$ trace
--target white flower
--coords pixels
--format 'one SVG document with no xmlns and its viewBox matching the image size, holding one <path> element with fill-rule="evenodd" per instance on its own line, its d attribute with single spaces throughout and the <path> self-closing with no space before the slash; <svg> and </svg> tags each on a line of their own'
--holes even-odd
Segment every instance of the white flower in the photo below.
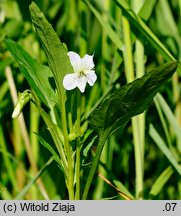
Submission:
<svg viewBox="0 0 181 216">
<path fill-rule="evenodd" d="M 68 54 L 72 67 L 73 65 L 74 73 L 69 74 L 65 75 L 64 79 L 63 80 L 63 85 L 66 90 L 71 90 L 77 87 L 79 88 L 82 93 L 85 91 L 87 81 L 90 86 L 93 86 L 97 78 L 94 68 L 93 55 L 91 56 L 86 54 L 83 58 L 79 58 L 81 57 L 76 53 L 72 51 L 71 50 Z"/>
</svg>

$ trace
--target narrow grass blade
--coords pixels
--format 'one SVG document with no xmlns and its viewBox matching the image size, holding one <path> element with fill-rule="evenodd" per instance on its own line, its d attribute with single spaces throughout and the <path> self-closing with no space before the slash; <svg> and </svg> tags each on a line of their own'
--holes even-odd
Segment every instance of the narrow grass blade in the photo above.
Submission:
<svg viewBox="0 0 181 216">
<path fill-rule="evenodd" d="M 162 152 L 175 169 L 180 176 L 181 174 L 181 167 L 178 163 L 175 158 L 166 145 L 164 141 L 157 131 L 156 130 L 152 124 L 151 124 L 149 128 L 149 133 L 152 138 Z"/>
<path fill-rule="evenodd" d="M 114 0 L 121 9 L 126 18 L 130 21 L 130 23 L 136 27 L 140 32 L 140 33 L 144 35 L 149 42 L 155 47 L 157 51 L 161 53 L 164 58 L 169 61 L 170 60 L 175 60 L 174 56 L 169 52 L 169 51 L 153 33 L 149 28 L 141 19 L 141 18 L 134 13 L 128 4 L 125 0 Z"/>
<path fill-rule="evenodd" d="M 104 176 L 100 173 L 97 175 L 105 182 L 109 185 L 116 190 L 119 195 L 126 200 L 132 200 L 132 198 L 120 190 L 118 189 L 120 188 L 115 187 L 115 185 L 110 182 L 112 181 L 109 180 Z"/>
<path fill-rule="evenodd" d="M 7 81 L 5 81 L 1 84 L 0 89 L 0 102 L 2 103 L 5 96 L 8 91 L 8 87 L 9 89 Z"/>
<path fill-rule="evenodd" d="M 162 124 L 162 126 L 164 130 L 168 145 L 171 150 L 172 147 L 171 134 L 169 132 L 166 120 L 163 114 L 163 112 L 161 108 L 161 104 L 158 102 L 157 95 L 154 99 L 155 106 L 156 106 L 159 117 Z M 160 93 L 156 94 L 159 95 L 159 94 Z"/>
<path fill-rule="evenodd" d="M 181 140 L 181 129 L 177 121 L 176 120 L 176 119 L 168 104 L 167 104 L 165 100 L 161 94 L 157 94 L 156 99 L 160 105 L 166 117 L 173 129 L 175 133 L 179 140 Z"/>
<path fill-rule="evenodd" d="M 113 42 L 116 46 L 118 49 L 123 50 L 123 43 L 122 41 L 111 27 L 109 24 L 103 17 L 90 3 L 91 2 L 85 1 L 88 6 L 94 14 L 104 30 L 108 35 Z"/>
<path fill-rule="evenodd" d="M 157 11 L 158 17 L 158 24 L 161 28 L 163 31 L 160 33 L 165 34 L 165 33 L 170 36 L 177 37 L 179 36 L 178 28 L 176 24 L 174 19 L 174 15 L 169 5 L 168 0 L 159 0 L 158 7 L 157 5 L 158 13 Z"/>
<path fill-rule="evenodd" d="M 113 183 L 119 190 L 120 191 L 125 194 L 125 195 L 131 199 L 133 199 L 134 201 L 135 198 L 127 188 L 120 182 L 112 172 L 112 171 L 107 168 L 105 164 L 101 164 L 101 165 L 104 169 L 107 174 L 107 177 L 108 175 L 110 181 L 113 182 Z"/>
<path fill-rule="evenodd" d="M 158 195 L 161 190 L 162 190 L 164 186 L 168 181 L 174 172 L 173 168 L 170 165 L 169 167 L 165 169 L 157 179 L 153 185 L 152 186 L 149 194 L 152 196 L 154 196 Z"/>
<path fill-rule="evenodd" d="M 49 165 L 53 162 L 53 158 L 50 158 L 44 165 L 35 177 L 23 188 L 23 190 L 13 199 L 17 200 L 21 200 L 25 198 L 24 197 L 25 195 L 32 186 L 36 181 L 42 174 Z"/>
<path fill-rule="evenodd" d="M 5 139 L 2 126 L 0 121 L 0 151 L 2 152 L 2 156 L 4 163 L 5 168 L 8 175 L 10 181 L 12 185 L 14 190 L 15 190 L 16 193 L 18 189 L 17 186 L 17 181 L 14 171 L 13 163 L 11 163 L 11 161 L 9 157 L 6 153 L 8 152 Z"/>
<path fill-rule="evenodd" d="M 5 187 L 0 181 L 0 192 L 1 200 L 12 200 L 13 199 L 12 194 L 8 191 L 7 187 Z"/>
<path fill-rule="evenodd" d="M 144 3 L 139 12 L 139 16 L 146 21 L 148 21 L 151 15 L 155 5 L 157 1 L 158 0 L 145 0 Z"/>
</svg>

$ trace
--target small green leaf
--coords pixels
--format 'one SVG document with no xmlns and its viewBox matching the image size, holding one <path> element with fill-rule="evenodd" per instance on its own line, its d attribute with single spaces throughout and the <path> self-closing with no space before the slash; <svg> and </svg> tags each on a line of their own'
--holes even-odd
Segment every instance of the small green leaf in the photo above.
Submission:
<svg viewBox="0 0 181 216">
<path fill-rule="evenodd" d="M 61 169 L 63 170 L 62 164 L 59 156 L 49 143 L 47 143 L 47 142 L 44 138 L 37 134 L 35 135 L 37 135 L 40 142 L 52 155 L 54 160 L 55 160 Z"/>
<path fill-rule="evenodd" d="M 177 62 L 173 62 L 171 63 L 167 63 L 161 66 L 156 68 L 142 77 L 122 87 L 115 92 L 108 98 L 94 111 L 90 117 L 90 124 L 94 130 L 95 130 L 100 134 L 105 131 L 113 132 L 119 128 L 124 126 L 132 117 L 137 115 L 143 112 L 148 107 L 151 102 L 153 98 L 159 90 L 160 86 L 166 82 L 174 73 L 177 67 Z"/>
<path fill-rule="evenodd" d="M 67 161 L 64 150 L 63 141 L 63 136 L 61 131 L 59 127 L 55 124 L 54 123 L 51 119 L 49 115 L 45 112 L 37 101 L 36 98 L 34 98 L 36 106 L 37 106 L 43 119 L 46 124 L 54 142 L 59 153 L 61 160 L 61 166 L 64 170 L 66 173 L 67 169 Z"/>
<path fill-rule="evenodd" d="M 19 45 L 13 41 L 8 39 L 7 38 L 6 43 L 7 47 L 15 59 L 19 64 L 19 67 L 21 71 L 24 75 L 27 80 L 28 80 L 29 84 L 39 98 L 45 105 L 50 107 L 54 104 L 56 103 L 56 95 L 50 83 L 51 79 L 53 80 L 53 76 L 49 67 L 42 65 L 39 63 L 34 59 Z"/>
<path fill-rule="evenodd" d="M 73 69 L 70 63 L 70 61 L 67 54 L 67 49 L 65 45 L 66 44 L 61 43 L 61 42 L 58 36 L 51 25 L 50 24 L 45 17 L 38 7 L 33 1 L 30 6 L 30 10 L 32 21 L 36 30 L 37 34 L 39 37 L 46 55 L 47 57 L 48 63 L 53 73 L 58 92 L 61 98 L 66 95 L 65 94 L 65 89 L 63 86 L 63 79 L 66 74 L 69 73 L 73 72 Z"/>
<path fill-rule="evenodd" d="M 83 152 L 83 156 L 82 154 L 83 158 L 82 161 L 82 165 L 84 165 L 84 166 L 88 164 L 85 162 L 87 159 L 88 154 L 90 151 L 94 143 L 97 138 L 97 136 L 94 136 L 92 140 L 85 146 L 84 145 Z M 91 131 L 90 133 L 92 133 Z"/>
</svg>

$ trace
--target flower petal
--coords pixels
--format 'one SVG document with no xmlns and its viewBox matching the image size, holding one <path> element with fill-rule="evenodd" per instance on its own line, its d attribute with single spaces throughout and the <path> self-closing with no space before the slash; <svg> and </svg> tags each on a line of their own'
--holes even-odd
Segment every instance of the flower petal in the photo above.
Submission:
<svg viewBox="0 0 181 216">
<path fill-rule="evenodd" d="M 83 94 L 84 90 L 85 91 L 86 84 L 87 80 L 87 76 L 80 76 L 78 79 L 77 86 Z"/>
<path fill-rule="evenodd" d="M 65 75 L 64 79 L 63 80 L 63 85 L 66 90 L 71 90 L 77 87 L 78 79 L 78 73 L 71 73 L 73 74 L 69 74 Z"/>
<path fill-rule="evenodd" d="M 72 66 L 73 66 L 74 70 L 74 72 L 80 72 L 78 71 L 82 70 L 81 65 L 81 60 L 80 56 L 76 53 L 72 51 L 71 51 L 67 53 L 69 54 L 68 55 Z"/>
<path fill-rule="evenodd" d="M 91 87 L 92 86 L 93 86 L 95 82 L 97 79 L 97 75 L 96 75 L 94 70 L 91 70 L 86 73 L 87 77 L 87 81 Z"/>
<path fill-rule="evenodd" d="M 89 55 L 87 54 L 82 58 L 81 63 L 83 71 L 84 70 L 90 70 L 95 66 L 93 60 L 93 55 Z"/>
</svg>

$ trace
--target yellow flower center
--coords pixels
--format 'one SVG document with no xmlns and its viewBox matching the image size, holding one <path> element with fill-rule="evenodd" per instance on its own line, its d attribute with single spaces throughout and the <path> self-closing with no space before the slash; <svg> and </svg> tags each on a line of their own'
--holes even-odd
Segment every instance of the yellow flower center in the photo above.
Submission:
<svg viewBox="0 0 181 216">
<path fill-rule="evenodd" d="M 85 72 L 83 70 L 79 72 L 79 77 L 82 76 L 86 76 Z"/>
</svg>

